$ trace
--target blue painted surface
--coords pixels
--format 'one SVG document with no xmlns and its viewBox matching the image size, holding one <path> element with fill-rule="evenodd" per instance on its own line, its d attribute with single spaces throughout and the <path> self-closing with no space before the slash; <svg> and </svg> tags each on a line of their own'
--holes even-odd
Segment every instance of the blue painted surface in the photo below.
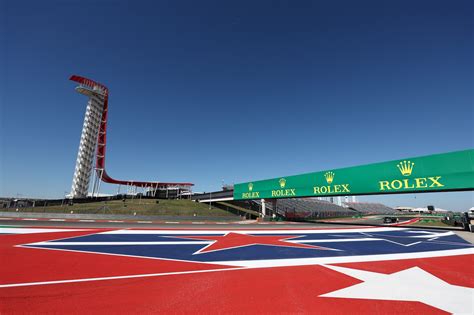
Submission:
<svg viewBox="0 0 474 315">
<path fill-rule="evenodd" d="M 474 246 L 453 233 L 452 235 L 429 238 L 421 238 L 415 237 L 429 233 L 443 233 L 438 231 L 405 229 L 396 231 L 372 232 L 336 233 L 332 231 L 327 233 L 309 234 L 300 234 L 294 231 L 280 234 L 272 233 L 254 235 L 258 236 L 281 235 L 283 240 L 287 236 L 298 236 L 299 240 L 331 240 L 335 242 L 313 243 L 305 243 L 311 245 L 325 247 L 333 250 L 311 249 L 281 246 L 259 245 L 254 245 L 196 254 L 194 254 L 208 244 L 120 245 L 75 245 L 74 242 L 150 242 L 154 241 L 167 242 L 187 242 L 195 240 L 181 238 L 177 235 L 163 234 L 98 234 L 54 241 L 49 242 L 43 245 L 26 245 L 30 247 L 71 250 L 113 254 L 127 255 L 208 262 L 231 260 L 251 260 L 301 258 L 326 257 L 362 255 L 371 255 L 422 252 L 470 248 Z M 351 241 L 351 239 L 370 238 L 381 240 L 365 241 Z M 70 242 L 66 245 L 54 245 L 58 242 Z M 221 236 L 225 234 L 207 234 L 207 236 Z M 191 236 L 189 233 L 181 236 Z"/>
</svg>

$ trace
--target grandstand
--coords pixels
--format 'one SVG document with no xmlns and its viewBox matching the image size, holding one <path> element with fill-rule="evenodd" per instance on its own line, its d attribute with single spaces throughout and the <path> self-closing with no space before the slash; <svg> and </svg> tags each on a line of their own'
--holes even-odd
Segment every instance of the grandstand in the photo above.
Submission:
<svg viewBox="0 0 474 315">
<path fill-rule="evenodd" d="M 345 202 L 344 204 L 347 209 L 353 210 L 361 213 L 365 215 L 370 214 L 393 214 L 398 212 L 398 211 L 394 209 L 380 203 L 358 202 Z"/>
<path fill-rule="evenodd" d="M 329 198 L 325 199 L 319 198 L 282 198 L 280 199 L 266 200 L 265 207 L 267 215 L 276 215 L 283 218 L 293 220 L 311 220 L 334 217 L 341 217 L 377 214 L 394 214 L 400 212 L 396 210 L 380 203 L 360 202 L 343 202 L 342 205 L 338 205 L 338 199 Z M 212 203 L 225 201 L 228 207 L 232 205 L 241 210 L 246 209 L 254 216 L 262 211 L 263 205 L 261 199 L 247 200 L 233 200 L 233 190 L 223 190 L 207 193 L 197 194 L 193 194 L 191 199 L 199 202 Z"/>
<path fill-rule="evenodd" d="M 266 203 L 266 207 L 273 213 L 286 219 L 299 220 L 318 219 L 322 218 L 337 217 L 358 215 L 357 211 L 351 209 L 347 209 L 325 200 L 321 200 L 312 198 L 296 198 L 292 199 L 279 199 L 275 204 Z M 260 201 L 256 200 L 255 203 L 262 205 Z M 276 203 L 276 210 L 274 208 Z"/>
</svg>

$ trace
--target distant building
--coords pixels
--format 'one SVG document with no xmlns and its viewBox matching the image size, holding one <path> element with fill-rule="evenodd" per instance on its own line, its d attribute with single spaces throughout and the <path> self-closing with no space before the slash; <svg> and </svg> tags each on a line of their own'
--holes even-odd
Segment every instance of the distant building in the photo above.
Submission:
<svg viewBox="0 0 474 315">
<path fill-rule="evenodd" d="M 403 212 L 412 212 L 414 208 L 412 207 L 402 206 L 400 206 L 393 209 Z"/>
<path fill-rule="evenodd" d="M 427 213 L 447 213 L 451 211 L 445 209 L 434 207 L 434 210 L 429 210 L 428 207 L 418 207 L 420 208 L 415 208 L 410 212 Z"/>
</svg>

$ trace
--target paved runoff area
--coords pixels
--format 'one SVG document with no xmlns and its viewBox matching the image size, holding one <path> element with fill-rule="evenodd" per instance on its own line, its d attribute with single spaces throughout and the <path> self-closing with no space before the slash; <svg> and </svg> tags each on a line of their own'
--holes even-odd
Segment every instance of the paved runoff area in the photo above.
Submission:
<svg viewBox="0 0 474 315">
<path fill-rule="evenodd" d="M 311 225 L 267 226 L 250 225 L 237 228 L 226 226 L 161 227 L 157 228 L 134 227 L 130 228 L 117 227 L 15 226 L 0 226 L 0 314 L 7 314 L 80 314 L 128 314 L 132 313 L 193 314 L 287 314 L 291 313 L 326 314 L 474 314 L 474 247 L 470 242 L 458 236 L 455 232 L 404 227 L 315 227 Z"/>
</svg>

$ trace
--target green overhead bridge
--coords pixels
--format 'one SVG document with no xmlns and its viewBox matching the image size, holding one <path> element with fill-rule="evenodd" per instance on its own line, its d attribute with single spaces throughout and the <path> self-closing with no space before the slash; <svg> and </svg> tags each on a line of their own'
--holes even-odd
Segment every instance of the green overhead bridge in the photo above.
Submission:
<svg viewBox="0 0 474 315">
<path fill-rule="evenodd" d="M 463 191 L 474 190 L 474 149 L 398 160 L 386 162 L 323 171 L 249 182 L 234 185 L 234 200 L 268 199 L 277 198 L 315 197 L 384 194 L 417 193 L 449 191 Z"/>
</svg>

